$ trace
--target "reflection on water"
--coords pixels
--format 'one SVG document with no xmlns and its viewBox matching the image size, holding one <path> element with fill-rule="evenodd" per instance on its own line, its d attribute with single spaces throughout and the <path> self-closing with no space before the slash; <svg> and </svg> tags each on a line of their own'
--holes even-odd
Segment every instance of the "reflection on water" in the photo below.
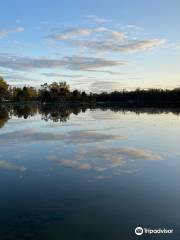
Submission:
<svg viewBox="0 0 180 240">
<path fill-rule="evenodd" d="M 32 105 L 8 105 L 0 106 L 0 225 L 0 239 L 18 240 L 25 239 L 33 240 L 70 239 L 76 240 L 137 239 L 133 231 L 136 226 L 151 228 L 174 228 L 175 234 L 166 236 L 159 235 L 157 239 L 179 239 L 180 230 L 180 212 L 179 208 L 180 196 L 179 184 L 180 178 L 179 144 L 180 140 L 179 109 L 124 109 L 116 107 L 86 107 L 82 106 L 40 105 L 30 104 Z"/>
<path fill-rule="evenodd" d="M 81 113 L 81 112 L 85 113 L 87 109 L 93 110 L 97 110 L 106 111 L 110 110 L 114 112 L 120 112 L 125 114 L 127 112 L 132 112 L 137 114 L 141 114 L 145 113 L 150 114 L 165 114 L 172 113 L 176 115 L 180 115 L 180 108 L 146 108 L 124 108 L 116 106 L 103 106 L 103 105 L 98 107 L 92 106 L 69 106 L 50 104 L 14 104 L 12 105 L 0 105 L 0 128 L 4 126 L 7 121 L 13 116 L 26 119 L 30 117 L 32 117 L 38 114 L 42 115 L 41 116 L 41 119 L 46 121 L 51 120 L 54 122 L 65 122 L 69 119 L 71 114 L 77 115 Z"/>
<path fill-rule="evenodd" d="M 4 107 L 0 106 L 0 128 L 2 128 L 8 120 L 9 118 L 9 114 L 7 109 L 5 108 L 7 107 Z"/>
</svg>

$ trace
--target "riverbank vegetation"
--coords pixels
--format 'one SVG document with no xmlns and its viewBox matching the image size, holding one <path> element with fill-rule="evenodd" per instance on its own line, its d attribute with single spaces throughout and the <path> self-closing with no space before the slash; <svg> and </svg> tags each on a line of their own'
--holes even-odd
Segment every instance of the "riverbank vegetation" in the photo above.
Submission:
<svg viewBox="0 0 180 240">
<path fill-rule="evenodd" d="M 13 87 L 8 85 L 6 81 L 0 76 L 0 102 L 20 102 L 33 101 L 59 103 L 71 103 L 75 102 L 80 103 L 113 104 L 144 105 L 152 104 L 153 105 L 171 105 L 180 106 L 180 88 L 176 88 L 171 90 L 167 89 L 138 89 L 131 91 L 124 90 L 120 91 L 107 92 L 95 93 L 88 93 L 84 91 L 80 91 L 76 89 L 71 91 L 69 85 L 65 82 L 54 82 L 50 84 L 45 83 L 38 89 L 31 86 L 17 87 Z"/>
</svg>

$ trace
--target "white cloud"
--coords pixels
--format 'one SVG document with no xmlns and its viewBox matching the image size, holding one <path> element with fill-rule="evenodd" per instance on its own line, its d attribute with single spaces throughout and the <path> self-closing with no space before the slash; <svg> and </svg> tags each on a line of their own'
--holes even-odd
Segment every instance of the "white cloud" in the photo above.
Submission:
<svg viewBox="0 0 180 240">
<path fill-rule="evenodd" d="M 107 92 L 112 91 L 119 90 L 125 87 L 124 86 L 124 85 L 118 81 L 113 81 L 111 79 L 107 80 L 102 80 L 96 81 L 98 80 L 92 81 L 91 82 L 88 86 L 89 91 L 98 93 L 101 92 L 105 92 L 103 91 Z"/>
<path fill-rule="evenodd" d="M 24 28 L 22 27 L 18 27 L 14 29 L 0 29 L 0 38 L 2 38 L 11 33 L 17 33 L 25 31 L 24 30 Z"/>
<path fill-rule="evenodd" d="M 72 78 L 80 78 L 84 76 L 82 75 L 78 74 L 80 75 L 74 74 L 66 74 L 52 73 L 44 73 L 42 74 L 48 77 L 57 77 Z"/>
<path fill-rule="evenodd" d="M 120 66 L 124 66 L 127 65 L 127 62 L 113 60 L 104 58 L 92 57 L 71 56 L 67 57 L 57 58 L 34 58 L 19 56 L 8 55 L 0 54 L 0 67 L 6 68 L 14 70 L 25 70 L 38 69 L 49 68 L 47 69 L 54 68 L 64 68 L 72 70 L 80 70 L 84 71 L 91 69 L 96 69 L 106 67 Z"/>
<path fill-rule="evenodd" d="M 54 34 L 50 36 L 51 39 L 56 40 L 68 40 L 79 36 L 83 36 L 85 37 L 90 36 L 93 32 L 93 30 L 92 29 L 84 28 L 70 28 L 68 29 L 67 29 L 63 32 L 59 34 Z"/>
<path fill-rule="evenodd" d="M 120 46 L 119 47 L 119 51 L 121 51 L 121 50 L 126 52 L 130 52 L 130 53 L 146 50 L 148 50 L 165 43 L 165 40 L 163 39 L 151 39 L 149 40 L 139 40 L 130 42 L 127 44 Z M 118 47 L 117 48 L 118 50 Z"/>
<path fill-rule="evenodd" d="M 165 40 L 161 39 L 141 40 L 130 41 L 122 42 L 117 41 L 116 36 L 115 38 L 100 40 L 96 40 L 80 41 L 82 40 L 77 41 L 73 41 L 73 44 L 78 45 L 81 47 L 84 47 L 92 49 L 98 51 L 111 52 L 119 52 L 134 53 L 136 52 L 148 50 L 163 44 L 164 42 L 165 44 Z M 117 34 L 115 33 L 114 33 L 115 35 Z"/>
<path fill-rule="evenodd" d="M 124 66 L 127 65 L 127 62 L 123 61 L 120 61 L 103 58 L 93 57 L 83 57 L 77 56 L 75 57 L 66 57 L 66 60 L 68 64 L 68 66 L 67 68 L 74 70 L 81 70 L 96 69 L 106 67 L 120 66 Z"/>
<path fill-rule="evenodd" d="M 125 35 L 123 32 L 119 31 L 117 31 L 103 27 L 98 27 L 96 28 L 67 28 L 65 31 L 58 33 L 51 34 L 51 35 L 47 37 L 52 40 L 59 41 L 67 41 L 75 39 L 79 39 L 81 37 L 86 37 L 86 38 L 90 36 L 107 38 L 114 39 L 121 41 L 124 40 L 125 36 Z"/>
<path fill-rule="evenodd" d="M 33 84 L 37 84 L 38 82 L 41 83 L 41 79 L 35 78 L 30 75 L 26 75 L 23 73 L 14 73 L 14 71 L 12 72 L 10 72 L 2 74 L 5 79 L 12 85 L 19 86 L 19 87 L 22 86 L 27 85 L 28 82 L 28 85 L 32 83 L 33 81 Z"/>
<path fill-rule="evenodd" d="M 111 20 L 104 18 L 99 17 L 95 15 L 88 15 L 87 18 L 92 21 L 98 24 L 101 24 L 111 21 Z"/>
<path fill-rule="evenodd" d="M 57 41 L 61 40 L 65 41 L 69 44 L 76 47 L 91 49 L 96 51 L 111 52 L 119 52 L 134 53 L 136 52 L 148 50 L 163 44 L 165 43 L 165 39 L 138 39 L 135 37 L 128 37 L 125 32 L 115 30 L 103 27 L 98 27 L 100 28 L 95 27 L 97 28 L 73 28 L 67 29 L 63 32 L 59 34 L 52 34 L 49 38 L 54 40 Z M 131 25 L 130 25 L 129 27 L 135 27 Z M 81 37 L 86 37 L 85 39 Z"/>
</svg>

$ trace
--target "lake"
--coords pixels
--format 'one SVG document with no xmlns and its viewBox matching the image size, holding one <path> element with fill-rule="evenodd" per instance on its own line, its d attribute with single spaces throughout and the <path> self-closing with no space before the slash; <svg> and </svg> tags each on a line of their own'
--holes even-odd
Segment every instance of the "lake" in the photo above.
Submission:
<svg viewBox="0 0 180 240">
<path fill-rule="evenodd" d="M 116 107 L 112 108 L 104 107 L 99 108 L 73 107 L 68 107 L 49 105 L 9 105 L 0 107 L 0 240 L 111 240 L 154 239 L 180 239 L 180 109 L 123 109 Z M 174 229 L 173 234 L 144 234 L 138 237 L 134 232 L 136 227 L 155 229 Z"/>
</svg>

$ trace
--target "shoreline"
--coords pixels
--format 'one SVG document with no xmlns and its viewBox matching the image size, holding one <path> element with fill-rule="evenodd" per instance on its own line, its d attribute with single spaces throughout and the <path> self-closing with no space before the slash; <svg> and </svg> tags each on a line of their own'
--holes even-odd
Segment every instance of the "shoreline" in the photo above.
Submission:
<svg viewBox="0 0 180 240">
<path fill-rule="evenodd" d="M 159 108 L 180 108 L 180 102 L 166 101 L 152 101 L 154 102 L 146 101 L 106 101 L 92 102 L 72 101 L 60 101 L 62 102 L 48 101 L 45 102 L 41 101 L 2 101 L 1 103 L 0 101 L 0 105 L 49 105 L 68 106 L 86 106 L 105 107 L 120 107 L 129 108 L 127 107 L 138 108 L 148 107 Z"/>
</svg>

